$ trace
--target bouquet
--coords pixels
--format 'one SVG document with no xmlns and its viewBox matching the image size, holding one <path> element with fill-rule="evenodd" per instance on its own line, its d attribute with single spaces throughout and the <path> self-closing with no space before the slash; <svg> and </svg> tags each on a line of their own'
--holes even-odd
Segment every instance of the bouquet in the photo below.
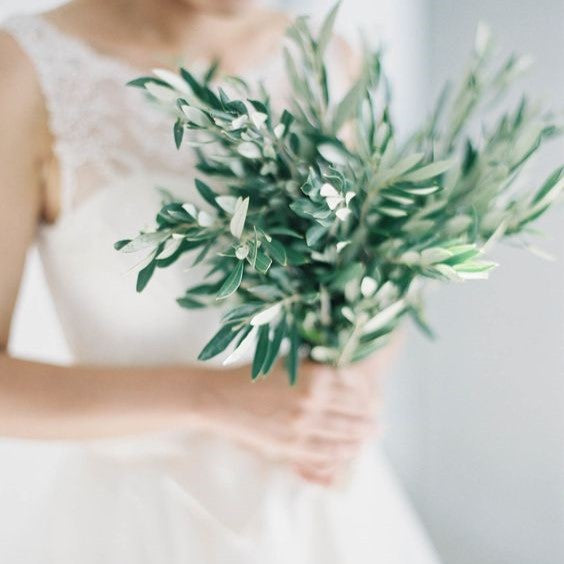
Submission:
<svg viewBox="0 0 564 564">
<path fill-rule="evenodd" d="M 401 143 L 397 140 L 390 109 L 391 95 L 383 70 L 381 52 L 364 47 L 360 74 L 343 98 L 337 100 L 329 87 L 327 57 L 338 6 L 331 11 L 317 33 L 305 17 L 299 17 L 287 32 L 288 45 L 284 53 L 291 94 L 287 110 L 274 109 L 265 86 L 251 85 L 236 77 L 221 79 L 232 86 L 231 95 L 215 83 L 216 64 L 200 77 L 181 67 L 178 74 L 163 69 L 131 82 L 170 113 L 177 147 L 186 144 L 194 147 L 203 179 L 195 180 L 202 202 L 182 202 L 168 196 L 156 217 L 156 228 L 115 244 L 123 252 L 149 251 L 146 266 L 138 272 L 137 291 L 142 291 L 158 268 L 168 267 L 186 253 L 196 251 L 195 262 L 209 266 L 206 282 L 187 289 L 177 302 L 186 309 L 228 305 L 220 328 L 198 356 L 203 361 L 234 347 L 226 362 L 254 349 L 252 379 L 268 374 L 283 350 L 291 384 L 296 381 L 300 355 L 305 352 L 313 360 L 338 366 L 361 360 L 386 344 L 402 319 L 410 315 L 423 330 L 430 332 L 424 320 L 421 287 L 424 280 L 460 281 L 486 278 L 495 265 L 485 257 L 494 242 L 512 237 L 525 247 L 530 225 L 550 207 L 564 186 L 564 168 L 557 169 L 539 187 L 519 187 L 517 180 L 525 165 L 546 140 L 560 133 L 551 116 L 522 99 L 515 109 L 503 111 L 494 123 L 485 123 L 479 113 L 500 98 L 527 64 L 525 59 L 512 56 L 498 66 L 492 66 L 492 42 L 490 32 L 481 25 L 467 70 L 458 89 L 445 88 L 428 120 L 410 137 Z M 221 178 L 212 188 L 210 178 Z"/>
</svg>

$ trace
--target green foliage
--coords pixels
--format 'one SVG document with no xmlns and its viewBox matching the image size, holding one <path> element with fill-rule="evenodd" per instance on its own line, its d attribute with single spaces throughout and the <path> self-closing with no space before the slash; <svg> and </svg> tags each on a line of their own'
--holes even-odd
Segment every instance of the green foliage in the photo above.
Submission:
<svg viewBox="0 0 564 564">
<path fill-rule="evenodd" d="M 253 379 L 268 374 L 282 350 L 288 350 L 286 361 L 290 382 L 295 384 L 301 352 L 318 361 L 341 365 L 363 359 L 385 344 L 404 316 L 410 316 L 428 334 L 419 289 L 423 280 L 461 281 L 486 278 L 495 264 L 482 256 L 492 243 L 503 238 L 528 235 L 528 227 L 552 205 L 564 185 L 564 168 L 557 169 L 539 188 L 522 189 L 517 181 L 525 165 L 547 140 L 560 132 L 551 119 L 524 100 L 513 110 L 504 109 L 495 123 L 484 119 L 481 110 L 499 100 L 525 65 L 523 59 L 511 56 L 496 69 L 491 64 L 493 50 L 489 33 L 481 26 L 470 63 L 458 89 L 445 89 L 428 121 L 405 143 L 397 141 L 391 116 L 390 98 L 380 53 L 365 49 L 360 76 L 342 99 L 336 99 L 328 86 L 327 54 L 338 6 L 334 7 L 316 35 L 305 18 L 299 18 L 289 30 L 285 61 L 292 94 L 289 108 L 274 110 L 264 88 L 253 89 L 238 77 L 226 79 L 239 95 L 232 97 L 212 83 L 218 66 L 214 65 L 201 79 L 183 68 L 178 75 L 162 72 L 132 82 L 172 113 L 175 143 L 195 145 L 199 171 L 221 180 L 221 192 L 199 179 L 195 185 L 207 209 L 168 200 L 157 215 L 157 230 L 115 244 L 120 252 L 151 250 L 150 262 L 139 274 L 138 291 L 145 287 L 157 268 L 166 268 L 188 251 L 199 250 L 196 262 L 210 265 L 209 281 L 188 290 L 177 302 L 185 308 L 211 307 L 219 300 L 233 300 L 220 329 L 199 356 L 206 361 L 234 343 L 236 347 L 254 338 Z"/>
</svg>

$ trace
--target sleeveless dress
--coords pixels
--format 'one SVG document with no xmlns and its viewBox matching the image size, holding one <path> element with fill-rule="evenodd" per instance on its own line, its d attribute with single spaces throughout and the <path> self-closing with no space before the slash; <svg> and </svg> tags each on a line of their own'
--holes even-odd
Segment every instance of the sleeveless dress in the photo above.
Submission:
<svg viewBox="0 0 564 564">
<path fill-rule="evenodd" d="M 213 434 L 193 432 L 66 444 L 26 443 L 31 463 L 19 479 L 3 480 L 0 474 L 0 562 L 26 564 L 437 564 L 437 558 L 399 487 L 378 444 L 368 446 L 351 468 L 346 480 L 330 489 L 306 483 L 289 470 Z M 93 365 L 157 365 L 167 363 L 194 363 L 198 353 L 217 328 L 220 312 L 182 310 L 173 300 L 202 273 L 182 266 L 160 271 L 142 295 L 134 292 L 135 263 L 113 250 L 113 243 L 153 221 L 161 197 L 154 186 L 163 186 L 189 199 L 196 196 L 192 181 L 196 173 L 190 151 L 175 151 L 170 121 L 148 103 L 139 92 L 124 84 L 141 73 L 127 64 L 94 51 L 89 45 L 60 31 L 40 16 L 20 16 L 6 21 L 2 28 L 14 37 L 34 65 L 45 98 L 62 184 L 62 213 L 55 224 L 39 226 L 37 244 L 54 304 L 75 362 Z M 270 81 L 280 76 L 279 58 L 248 74 Z"/>
</svg>

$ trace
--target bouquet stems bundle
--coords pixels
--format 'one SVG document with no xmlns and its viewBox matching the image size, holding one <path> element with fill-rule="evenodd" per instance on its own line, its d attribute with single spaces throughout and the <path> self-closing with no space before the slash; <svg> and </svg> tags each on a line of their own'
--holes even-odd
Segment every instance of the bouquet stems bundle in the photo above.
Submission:
<svg viewBox="0 0 564 564">
<path fill-rule="evenodd" d="M 215 66 L 200 78 L 183 68 L 177 73 L 161 70 L 132 82 L 171 113 L 177 147 L 187 143 L 196 149 L 199 170 L 207 177 L 221 178 L 219 190 L 198 179 L 195 184 L 203 202 L 166 201 L 157 216 L 157 228 L 115 244 L 122 252 L 149 250 L 148 264 L 138 273 L 137 290 L 142 291 L 157 268 L 167 268 L 187 252 L 198 254 L 194 262 L 210 266 L 206 282 L 190 288 L 177 301 L 184 308 L 206 308 L 230 300 L 221 327 L 199 356 L 205 361 L 233 346 L 232 358 L 254 346 L 253 379 L 270 372 L 284 342 L 288 342 L 287 367 L 291 383 L 296 381 L 300 351 L 321 362 L 342 365 L 363 359 L 385 344 L 404 316 L 411 316 L 425 331 L 419 287 L 425 279 L 456 281 L 486 278 L 495 264 L 485 258 L 485 251 L 497 240 L 526 234 L 530 225 L 550 207 L 563 187 L 563 167 L 556 170 L 539 186 L 519 188 L 517 180 L 525 165 L 547 139 L 560 132 L 550 118 L 523 99 L 514 110 L 504 111 L 494 124 L 481 123 L 477 134 L 469 133 L 485 105 L 499 99 L 526 64 L 523 58 L 511 57 L 495 68 L 491 65 L 492 43 L 488 31 L 481 26 L 468 68 L 458 89 L 444 92 L 429 120 L 406 142 L 398 143 L 391 115 L 389 89 L 382 70 L 381 53 L 364 49 L 361 73 L 344 97 L 336 100 L 329 87 L 327 55 L 338 7 L 334 8 L 316 34 L 306 18 L 298 18 L 289 30 L 285 60 L 292 95 L 287 109 L 277 112 L 265 87 L 253 88 L 237 77 L 229 81 L 235 96 L 214 85 Z"/>
</svg>

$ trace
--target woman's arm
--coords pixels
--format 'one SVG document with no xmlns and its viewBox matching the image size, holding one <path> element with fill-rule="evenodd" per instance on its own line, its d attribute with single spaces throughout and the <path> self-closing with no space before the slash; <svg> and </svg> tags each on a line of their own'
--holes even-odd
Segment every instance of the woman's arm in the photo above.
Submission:
<svg viewBox="0 0 564 564">
<path fill-rule="evenodd" d="M 205 395 L 211 390 L 212 378 L 217 382 L 218 375 L 197 367 L 121 368 L 103 368 L 79 366 L 67 367 L 44 364 L 11 358 L 4 353 L 0 355 L 0 436 L 42 439 L 86 439 L 128 435 L 185 428 L 202 424 L 211 397 Z"/>
<path fill-rule="evenodd" d="M 162 429 L 189 423 L 202 408 L 202 381 L 207 374 L 195 368 L 125 369 L 50 366 L 11 358 L 6 354 L 11 320 L 28 248 L 32 242 L 39 221 L 53 214 L 54 204 L 47 205 L 47 188 L 45 177 L 46 165 L 52 161 L 50 154 L 51 141 L 40 90 L 30 63 L 10 36 L 0 34 L 0 309 L 0 435 L 42 438 L 81 438 L 123 434 Z"/>
</svg>

